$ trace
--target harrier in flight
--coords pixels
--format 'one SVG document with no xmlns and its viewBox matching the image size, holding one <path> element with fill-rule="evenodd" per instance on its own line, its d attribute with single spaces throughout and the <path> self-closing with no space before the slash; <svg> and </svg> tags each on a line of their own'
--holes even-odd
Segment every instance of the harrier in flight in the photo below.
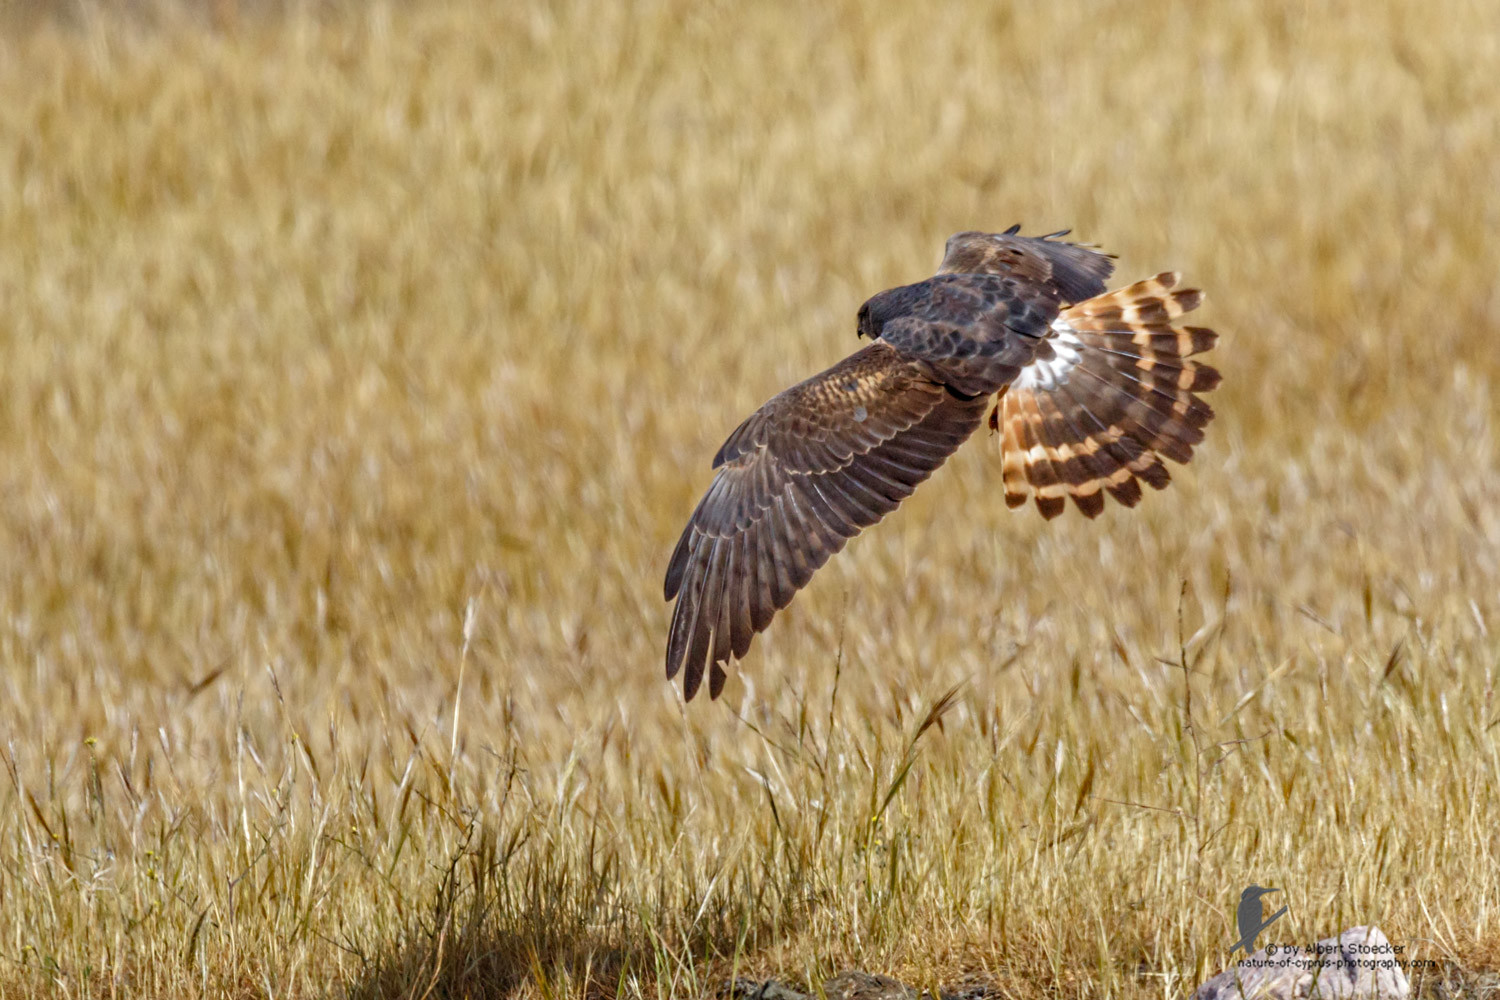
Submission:
<svg viewBox="0 0 1500 1000">
<path fill-rule="evenodd" d="M 857 335 L 872 342 L 831 368 L 775 396 L 734 430 L 713 460 L 716 475 L 675 547 L 665 576 L 665 598 L 676 599 L 666 651 L 667 678 L 683 670 L 685 698 L 692 699 L 709 669 L 711 698 L 721 694 L 727 661 L 743 659 L 753 639 L 848 539 L 892 511 L 978 428 L 994 396 L 988 427 L 1001 433 L 1006 504 L 1017 508 L 1032 494 L 1044 518 L 1061 514 L 1067 497 L 1089 519 L 1102 512 L 1106 493 L 1128 508 L 1141 500 L 1140 482 L 1161 490 L 1171 478 L 1162 458 L 1187 463 L 1214 411 L 1196 395 L 1219 385 L 1218 370 L 1189 358 L 1212 347 L 1216 333 L 1175 321 L 1201 303 L 1200 291 L 1176 288 L 1180 275 L 1167 272 L 1108 293 L 1104 282 L 1114 269 L 1111 255 L 1060 239 L 1067 231 L 1036 237 L 1019 236 L 1018 226 L 999 234 L 964 232 L 951 237 L 935 277 L 874 295 L 858 310 Z"/>
</svg>

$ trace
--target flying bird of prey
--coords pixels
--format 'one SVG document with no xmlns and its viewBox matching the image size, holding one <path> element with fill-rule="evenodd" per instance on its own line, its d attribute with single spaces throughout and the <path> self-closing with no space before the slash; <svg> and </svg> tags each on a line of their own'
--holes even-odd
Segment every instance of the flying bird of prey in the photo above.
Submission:
<svg viewBox="0 0 1500 1000">
<path fill-rule="evenodd" d="M 1092 247 L 1060 240 L 1068 231 L 1027 238 L 1015 226 L 1001 234 L 966 232 L 952 236 L 935 277 L 881 292 L 859 308 L 856 334 L 872 342 L 829 369 L 776 395 L 732 432 L 713 460 L 716 475 L 673 551 L 666 574 L 665 598 L 676 599 L 665 656 L 668 679 L 684 670 L 684 697 L 693 698 L 708 667 L 711 698 L 722 691 L 726 662 L 743 658 L 753 639 L 850 537 L 890 513 L 978 428 L 993 397 L 988 426 L 1001 434 L 1003 483 L 1007 506 L 1020 507 L 1031 494 L 1045 519 L 1062 513 L 1067 497 L 1089 519 L 1103 511 L 1105 493 L 1129 508 L 1142 498 L 1141 482 L 1161 490 L 1171 478 L 1162 458 L 1186 464 L 1214 411 L 1196 395 L 1219 384 L 1218 370 L 1189 358 L 1213 346 L 1215 332 L 1174 322 L 1201 302 L 1200 291 L 1176 288 L 1180 275 L 1166 272 L 1110 293 L 1104 289 L 1114 258 Z"/>
</svg>

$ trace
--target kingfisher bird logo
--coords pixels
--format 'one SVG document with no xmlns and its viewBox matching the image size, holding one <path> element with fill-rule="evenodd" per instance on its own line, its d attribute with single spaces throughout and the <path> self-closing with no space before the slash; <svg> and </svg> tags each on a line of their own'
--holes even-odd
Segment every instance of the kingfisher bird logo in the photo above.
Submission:
<svg viewBox="0 0 1500 1000">
<path fill-rule="evenodd" d="M 1231 947 L 1230 954 L 1239 949 L 1243 949 L 1246 955 L 1252 954 L 1257 936 L 1287 912 L 1288 907 L 1284 905 L 1266 920 L 1262 921 L 1261 897 L 1266 894 L 1281 891 L 1275 888 L 1267 888 L 1252 884 L 1243 890 L 1236 912 L 1237 926 L 1241 939 Z"/>
</svg>

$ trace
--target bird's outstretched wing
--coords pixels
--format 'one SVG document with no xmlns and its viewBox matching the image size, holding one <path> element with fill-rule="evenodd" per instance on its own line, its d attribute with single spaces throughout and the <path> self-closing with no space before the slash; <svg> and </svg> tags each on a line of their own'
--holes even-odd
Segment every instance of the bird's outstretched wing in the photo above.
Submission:
<svg viewBox="0 0 1500 1000">
<path fill-rule="evenodd" d="M 722 664 L 745 655 L 754 634 L 767 628 L 774 615 L 849 538 L 891 512 L 979 426 L 988 399 L 959 397 L 934 379 L 926 366 L 878 340 L 823 372 L 777 395 L 732 433 L 714 460 L 718 473 L 693 514 L 671 557 L 665 581 L 665 598 L 676 599 L 667 646 L 666 671 L 669 680 L 685 667 L 684 694 L 690 700 L 700 687 L 706 665 L 711 665 L 710 695 L 717 698 L 725 678 Z"/>
<path fill-rule="evenodd" d="M 1068 229 L 1038 237 L 1018 236 L 1019 226 L 1014 226 L 1002 233 L 962 232 L 949 238 L 937 274 L 963 273 L 994 274 L 1013 277 L 1028 286 L 1041 288 L 1054 287 L 1066 303 L 1078 303 L 1105 292 L 1104 282 L 1114 270 L 1113 256 L 1090 246 L 1061 241 L 1058 237 L 1067 235 Z"/>
</svg>

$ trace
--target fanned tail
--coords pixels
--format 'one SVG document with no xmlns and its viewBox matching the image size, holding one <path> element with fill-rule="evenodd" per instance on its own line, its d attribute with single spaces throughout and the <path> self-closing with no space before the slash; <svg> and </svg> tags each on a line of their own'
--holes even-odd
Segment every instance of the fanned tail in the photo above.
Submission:
<svg viewBox="0 0 1500 1000">
<path fill-rule="evenodd" d="M 1142 497 L 1139 481 L 1163 490 L 1171 478 L 1162 458 L 1186 464 L 1214 414 L 1212 408 L 1195 394 L 1215 389 L 1222 377 L 1215 368 L 1189 358 L 1212 348 L 1218 336 L 1211 330 L 1172 322 L 1201 304 L 1203 294 L 1195 289 L 1175 290 L 1181 275 L 1170 271 L 1076 304 L 1062 311 L 1036 357 L 999 401 L 990 416 L 990 428 L 1002 432 L 1003 476 L 1007 506 L 1018 507 L 1032 494 L 1045 518 L 1061 514 L 1067 497 L 1090 519 L 1103 511 L 1105 492 L 1129 508 Z"/>
</svg>

